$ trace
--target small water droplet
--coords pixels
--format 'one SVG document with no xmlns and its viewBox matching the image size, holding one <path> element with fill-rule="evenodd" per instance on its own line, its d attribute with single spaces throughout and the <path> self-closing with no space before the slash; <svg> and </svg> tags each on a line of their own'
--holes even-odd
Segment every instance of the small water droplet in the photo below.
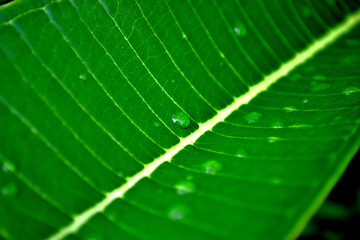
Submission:
<svg viewBox="0 0 360 240">
<path fill-rule="evenodd" d="M 3 162 L 2 169 L 4 172 L 12 172 L 16 170 L 14 169 L 16 169 L 14 164 L 11 162 L 6 160 Z"/>
<path fill-rule="evenodd" d="M 235 33 L 238 37 L 242 37 L 246 36 L 247 32 L 247 30 L 245 26 L 246 25 L 242 25 L 244 24 L 238 22 L 238 24 L 237 22 L 233 29 Z"/>
<path fill-rule="evenodd" d="M 220 52 L 220 56 L 221 58 L 225 58 L 225 56 L 223 52 Z"/>
<path fill-rule="evenodd" d="M 270 126 L 273 128 L 283 128 L 284 126 L 285 125 L 281 122 L 275 122 Z"/>
<path fill-rule="evenodd" d="M 209 161 L 205 163 L 204 163 L 202 167 L 204 172 L 207 174 L 215 174 L 222 169 L 222 164 L 219 162 L 215 160 L 210 160 L 212 161 Z"/>
<path fill-rule="evenodd" d="M 287 112 L 292 112 L 297 110 L 298 109 L 292 106 L 287 106 L 282 109 Z"/>
<path fill-rule="evenodd" d="M 264 116 L 260 113 L 256 112 L 249 112 L 251 113 L 247 113 L 244 117 L 244 121 L 251 124 L 254 123 L 256 123 L 260 121 L 260 119 Z"/>
<path fill-rule="evenodd" d="M 179 205 L 170 209 L 168 216 L 171 220 L 175 220 L 176 221 L 184 219 L 188 211 L 188 209 L 184 206 Z"/>
<path fill-rule="evenodd" d="M 175 186 L 176 190 L 177 188 L 177 192 L 179 195 L 183 195 L 187 194 L 192 193 L 195 191 L 195 184 L 193 182 L 189 181 L 182 181 L 178 183 Z"/>
<path fill-rule="evenodd" d="M 304 103 L 308 103 L 309 100 L 307 99 L 303 99 L 302 103 L 303 102 Z"/>
<path fill-rule="evenodd" d="M 311 89 L 311 91 L 319 91 L 324 90 L 330 87 L 330 85 L 325 83 L 317 83 L 319 84 L 315 84 Z"/>
<path fill-rule="evenodd" d="M 154 121 L 154 126 L 156 127 L 160 127 L 162 125 L 160 123 L 156 121 L 155 123 Z"/>
<path fill-rule="evenodd" d="M 1 191 L 4 196 L 8 197 L 12 197 L 16 195 L 18 190 L 17 185 L 14 183 L 7 183 L 7 184 L 3 186 Z"/>
<path fill-rule="evenodd" d="M 269 143 L 273 143 L 279 140 L 281 138 L 275 137 L 268 137 L 268 141 Z"/>
<path fill-rule="evenodd" d="M 190 125 L 190 120 L 188 116 L 183 112 L 177 112 L 172 115 L 172 121 L 177 125 L 184 129 L 189 127 Z"/>
<path fill-rule="evenodd" d="M 172 78 L 171 83 L 175 84 L 173 83 L 176 83 L 176 81 L 177 80 L 173 79 Z"/>
<path fill-rule="evenodd" d="M 247 156 L 247 151 L 244 149 L 240 149 L 236 151 L 235 155 L 240 158 L 243 157 Z"/>
<path fill-rule="evenodd" d="M 188 39 L 186 34 L 183 32 L 182 34 L 182 38 L 187 40 Z"/>
<path fill-rule="evenodd" d="M 79 77 L 79 79 L 84 80 L 84 81 L 88 79 L 87 78 L 86 74 L 80 74 Z"/>
<path fill-rule="evenodd" d="M 360 88 L 355 86 L 351 86 L 353 87 L 349 87 L 344 90 L 343 93 L 348 96 L 356 92 L 359 92 L 360 90 Z"/>
</svg>

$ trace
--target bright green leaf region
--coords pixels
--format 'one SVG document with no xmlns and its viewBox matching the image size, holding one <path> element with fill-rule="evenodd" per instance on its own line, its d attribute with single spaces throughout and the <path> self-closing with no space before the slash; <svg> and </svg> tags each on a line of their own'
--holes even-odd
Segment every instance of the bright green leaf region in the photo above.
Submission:
<svg viewBox="0 0 360 240">
<path fill-rule="evenodd" d="M 260 1 L 250 0 L 17 0 L 0 6 L 0 239 L 12 240 L 59 239 L 110 240 L 155 239 L 248 239 L 293 239 L 297 237 L 338 180 L 359 147 L 360 89 L 360 2 L 356 0 L 331 1 L 289 0 Z"/>
</svg>

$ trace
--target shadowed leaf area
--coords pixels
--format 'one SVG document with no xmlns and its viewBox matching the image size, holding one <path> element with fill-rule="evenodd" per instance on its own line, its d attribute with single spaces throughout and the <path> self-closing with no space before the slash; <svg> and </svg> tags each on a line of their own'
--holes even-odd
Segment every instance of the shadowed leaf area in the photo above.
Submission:
<svg viewBox="0 0 360 240">
<path fill-rule="evenodd" d="M 0 1 L 0 239 L 130 240 L 135 239 L 250 239 L 296 239 L 344 172 L 359 147 L 360 97 L 360 2 L 356 0 L 329 1 L 291 0 L 259 1 L 247 0 L 16 0 Z M 328 202 L 320 208 L 319 216 L 346 218 L 351 213 L 334 202 Z M 310 224 L 304 236 L 316 228 Z M 329 232 L 330 240 L 338 233 Z"/>
</svg>

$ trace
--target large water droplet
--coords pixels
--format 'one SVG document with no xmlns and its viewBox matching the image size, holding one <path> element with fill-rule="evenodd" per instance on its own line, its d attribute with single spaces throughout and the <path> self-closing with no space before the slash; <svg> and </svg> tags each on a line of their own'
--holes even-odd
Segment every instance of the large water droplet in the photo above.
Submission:
<svg viewBox="0 0 360 240">
<path fill-rule="evenodd" d="M 351 87 L 349 87 L 344 90 L 343 93 L 348 96 L 356 92 L 359 92 L 360 90 L 360 88 L 355 86 Z"/>
<path fill-rule="evenodd" d="M 260 120 L 263 116 L 261 113 L 253 112 L 249 112 L 251 113 L 247 113 L 244 117 L 245 122 L 250 123 L 250 124 L 259 122 Z"/>
<path fill-rule="evenodd" d="M 182 220 L 186 215 L 188 211 L 188 210 L 185 206 L 177 205 L 179 206 L 175 206 L 169 210 L 168 217 L 172 220 L 179 221 L 177 220 Z"/>
<path fill-rule="evenodd" d="M 234 31 L 235 33 L 238 37 L 242 37 L 246 36 L 247 32 L 245 25 L 242 25 L 244 24 L 238 22 L 234 27 Z"/>
<path fill-rule="evenodd" d="M 212 161 L 209 161 L 205 163 L 204 163 L 202 167 L 204 172 L 207 174 L 215 174 L 222 169 L 222 164 L 218 161 L 214 160 L 210 160 Z"/>
<path fill-rule="evenodd" d="M 315 84 L 311 89 L 311 91 L 319 91 L 324 90 L 330 87 L 330 85 L 325 83 L 317 83 L 319 84 Z"/>
<path fill-rule="evenodd" d="M 271 124 L 271 127 L 274 128 L 283 128 L 284 126 L 285 125 L 281 122 L 273 122 L 275 123 Z"/>
<path fill-rule="evenodd" d="M 241 158 L 242 157 L 248 156 L 247 155 L 247 151 L 245 149 L 241 148 L 242 149 L 238 149 L 235 154 L 236 156 Z"/>
<path fill-rule="evenodd" d="M 182 181 L 178 183 L 175 186 L 176 190 L 177 188 L 177 192 L 179 195 L 183 195 L 191 193 L 195 191 L 195 184 L 193 182 L 189 181 Z"/>
<path fill-rule="evenodd" d="M 17 185 L 14 183 L 7 183 L 7 184 L 3 186 L 1 191 L 2 195 L 3 195 L 7 197 L 12 197 L 16 195 L 18 191 Z"/>
<path fill-rule="evenodd" d="M 286 112 L 292 112 L 297 110 L 298 109 L 292 106 L 287 106 L 282 109 Z"/>
<path fill-rule="evenodd" d="M 86 74 L 80 74 L 79 77 L 79 79 L 84 80 L 84 81 L 88 79 L 87 78 Z"/>
<path fill-rule="evenodd" d="M 176 124 L 182 128 L 184 128 L 184 129 L 189 127 L 190 125 L 190 120 L 189 118 L 185 113 L 181 112 L 177 112 L 172 115 L 172 121 Z"/>
</svg>

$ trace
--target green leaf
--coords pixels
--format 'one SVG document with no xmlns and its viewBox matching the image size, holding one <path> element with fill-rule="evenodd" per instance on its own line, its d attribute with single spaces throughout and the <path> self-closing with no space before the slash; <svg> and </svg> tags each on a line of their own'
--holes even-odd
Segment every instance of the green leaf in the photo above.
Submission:
<svg viewBox="0 0 360 240">
<path fill-rule="evenodd" d="M 7 239 L 286 239 L 295 239 L 340 177 L 359 146 L 360 60 L 360 5 L 358 1 L 317 1 L 189 0 L 185 1 L 117 0 L 18 0 L 0 7 L 0 159 L 1 163 L 0 238 Z"/>
</svg>

